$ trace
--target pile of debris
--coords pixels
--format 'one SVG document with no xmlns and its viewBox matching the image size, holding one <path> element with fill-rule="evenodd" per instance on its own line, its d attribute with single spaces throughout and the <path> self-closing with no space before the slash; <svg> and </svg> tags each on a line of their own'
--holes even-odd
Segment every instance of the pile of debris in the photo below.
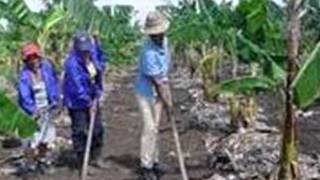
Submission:
<svg viewBox="0 0 320 180">
<path fill-rule="evenodd" d="M 246 180 L 255 179 L 259 179 L 263 180 L 272 178 L 271 176 L 276 172 L 279 162 L 280 156 L 279 158 L 281 143 L 281 135 L 274 133 L 263 133 L 255 131 L 248 132 L 240 134 L 241 133 L 232 134 L 221 139 L 214 136 L 207 139 L 207 148 L 210 154 L 211 154 L 209 164 L 213 171 L 219 173 L 214 175 L 215 176 L 221 175 L 225 180 L 232 179 L 241 179 Z M 318 155 L 312 156 L 301 154 L 299 158 L 299 163 L 302 177 L 306 180 L 319 179 L 320 177 L 320 159 Z"/>
<path fill-rule="evenodd" d="M 261 121 L 256 122 L 255 128 L 250 130 L 235 132 L 231 133 L 229 125 L 230 121 L 230 117 L 227 105 L 222 102 L 212 103 L 205 102 L 203 99 L 203 91 L 201 87 L 201 80 L 190 78 L 186 70 L 179 69 L 175 75 L 173 84 L 175 89 L 184 89 L 192 99 L 192 104 L 185 100 L 178 103 L 191 118 L 187 118 L 194 124 L 206 129 L 209 135 L 205 140 L 205 144 L 209 155 L 208 164 L 214 173 L 210 179 L 211 180 L 265 180 L 274 178 L 278 168 L 280 156 L 281 141 L 281 134 L 277 127 L 274 126 L 277 124 L 267 122 L 270 117 L 268 113 L 274 113 L 275 104 L 269 108 L 267 103 L 261 107 Z M 320 154 L 313 155 L 300 153 L 299 163 L 302 179 L 307 180 L 311 180 L 320 179 Z"/>
</svg>

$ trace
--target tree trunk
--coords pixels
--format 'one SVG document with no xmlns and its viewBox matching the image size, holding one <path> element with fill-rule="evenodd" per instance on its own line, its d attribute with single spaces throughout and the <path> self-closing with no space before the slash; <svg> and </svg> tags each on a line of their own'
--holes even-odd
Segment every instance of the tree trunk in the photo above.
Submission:
<svg viewBox="0 0 320 180">
<path fill-rule="evenodd" d="M 278 176 L 279 180 L 295 180 L 299 179 L 298 156 L 298 123 L 297 119 L 295 115 L 295 111 L 293 103 L 293 95 L 291 85 L 294 79 L 296 71 L 296 67 L 295 63 L 298 57 L 299 42 L 300 36 L 300 30 L 299 9 L 301 1 L 299 0 L 291 0 L 288 4 L 288 25 L 287 29 L 288 35 L 288 49 L 287 53 L 288 61 L 288 70 L 285 94 L 286 96 L 286 112 L 284 128 L 283 133 L 283 138 L 281 154 L 280 166 L 280 170 Z"/>
</svg>

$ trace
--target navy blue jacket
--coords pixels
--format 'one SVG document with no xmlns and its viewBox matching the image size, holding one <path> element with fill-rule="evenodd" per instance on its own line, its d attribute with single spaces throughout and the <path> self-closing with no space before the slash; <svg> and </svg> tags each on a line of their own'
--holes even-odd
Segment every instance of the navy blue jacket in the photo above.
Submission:
<svg viewBox="0 0 320 180">
<path fill-rule="evenodd" d="M 64 104 L 67 108 L 72 109 L 85 109 L 91 107 L 94 99 L 99 99 L 103 91 L 103 79 L 104 71 L 106 66 L 107 58 L 103 53 L 99 46 L 95 46 L 91 53 L 91 57 L 94 65 L 97 71 L 97 75 L 94 82 L 91 81 L 90 76 L 84 61 L 81 56 L 79 52 L 74 49 L 69 55 L 69 56 L 65 63 L 64 68 L 65 70 L 63 86 Z"/>
</svg>

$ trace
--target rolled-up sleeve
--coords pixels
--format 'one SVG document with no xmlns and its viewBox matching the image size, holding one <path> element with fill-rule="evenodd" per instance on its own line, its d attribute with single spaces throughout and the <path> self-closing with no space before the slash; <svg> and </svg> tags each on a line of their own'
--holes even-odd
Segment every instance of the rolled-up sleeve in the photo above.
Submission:
<svg viewBox="0 0 320 180">
<path fill-rule="evenodd" d="M 144 54 L 142 67 L 143 71 L 144 74 L 151 77 L 158 82 L 160 82 L 167 81 L 168 79 L 166 74 L 163 69 L 163 68 L 159 62 L 158 61 L 155 53 L 153 52 L 149 52 L 145 54 Z"/>
</svg>

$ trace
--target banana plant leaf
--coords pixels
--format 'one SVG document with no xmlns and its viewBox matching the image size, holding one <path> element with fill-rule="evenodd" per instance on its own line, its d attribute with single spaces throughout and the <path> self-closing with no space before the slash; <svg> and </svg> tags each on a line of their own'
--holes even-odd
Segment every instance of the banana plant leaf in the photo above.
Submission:
<svg viewBox="0 0 320 180">
<path fill-rule="evenodd" d="M 2 76 L 4 78 L 7 80 L 11 83 L 15 84 L 17 81 L 17 73 L 11 68 L 5 65 L 0 65 L 0 80 Z M 0 84 L 0 91 L 4 89 L 1 89 L 1 88 L 3 84 Z"/>
<path fill-rule="evenodd" d="M 320 43 L 318 43 L 318 44 L 299 72 L 292 85 L 294 95 L 295 99 L 295 103 L 297 107 L 302 109 L 306 108 L 312 104 L 316 99 L 320 97 L 320 77 L 319 73 L 320 67 Z"/>
<path fill-rule="evenodd" d="M 6 135 L 14 137 L 25 138 L 31 137 L 36 131 L 38 127 L 36 122 L 30 117 L 21 111 L 21 110 L 14 102 L 9 99 L 3 91 L 0 91 L 0 133 Z"/>
<path fill-rule="evenodd" d="M 48 40 L 49 36 L 52 31 L 53 28 L 62 21 L 67 18 L 68 14 L 63 8 L 63 6 L 58 6 L 50 16 L 47 18 L 42 31 L 39 35 L 38 40 L 37 40 L 39 44 L 43 47 L 45 46 Z"/>
<path fill-rule="evenodd" d="M 285 70 L 274 61 L 272 60 L 271 60 L 266 63 L 269 65 L 265 65 L 264 68 L 264 75 L 273 80 L 280 83 L 281 82 L 283 82 L 285 80 L 286 74 Z"/>
<path fill-rule="evenodd" d="M 268 78 L 266 77 L 259 77 L 245 76 L 243 77 L 237 78 L 225 81 L 221 83 L 214 88 L 212 89 L 210 94 L 211 96 L 215 96 L 218 94 L 224 93 L 229 94 L 238 94 L 236 95 L 243 94 L 248 95 L 254 92 L 269 90 L 275 87 L 276 83 Z"/>
<path fill-rule="evenodd" d="M 249 49 L 251 54 L 255 54 L 260 57 L 264 59 L 265 59 L 266 63 L 270 65 L 270 68 L 267 70 L 270 72 L 266 72 L 265 75 L 266 75 L 271 79 L 278 82 L 285 80 L 286 74 L 285 70 L 276 63 L 269 54 L 271 54 L 265 50 L 261 48 L 257 45 L 248 39 L 244 37 L 241 33 L 238 33 L 237 36 L 240 42 L 241 41 Z"/>
</svg>

